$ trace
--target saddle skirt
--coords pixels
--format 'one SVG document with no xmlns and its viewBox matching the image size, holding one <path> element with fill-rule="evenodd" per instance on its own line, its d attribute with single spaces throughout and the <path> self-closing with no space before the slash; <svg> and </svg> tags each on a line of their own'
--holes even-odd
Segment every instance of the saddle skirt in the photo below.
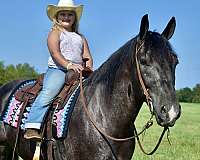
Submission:
<svg viewBox="0 0 200 160">
<path fill-rule="evenodd" d="M 14 89 L 9 98 L 4 111 L 1 118 L 5 123 L 13 127 L 17 128 L 18 126 L 23 130 L 25 130 L 25 124 L 29 114 L 32 104 L 34 101 L 39 92 L 35 90 L 34 85 L 35 87 L 37 83 L 37 81 L 35 80 L 27 80 L 22 82 Z M 64 87 L 68 86 L 67 91 L 69 93 L 66 93 L 66 88 L 63 88 L 51 105 L 51 110 L 53 110 L 52 115 L 52 122 L 53 137 L 56 138 L 65 138 L 67 135 L 68 128 L 71 115 L 73 111 L 75 104 L 80 92 L 80 86 L 78 82 L 79 81 L 73 81 L 73 83 L 68 83 Z M 36 93 L 30 93 L 30 88 L 34 88 L 34 89 L 31 89 Z M 29 88 L 29 92 L 24 92 Z M 29 99 L 26 101 L 27 96 Z M 70 87 L 68 87 L 69 85 L 70 84 Z M 62 96 L 65 95 L 65 97 Z M 39 90 L 41 89 L 40 87 Z"/>
</svg>

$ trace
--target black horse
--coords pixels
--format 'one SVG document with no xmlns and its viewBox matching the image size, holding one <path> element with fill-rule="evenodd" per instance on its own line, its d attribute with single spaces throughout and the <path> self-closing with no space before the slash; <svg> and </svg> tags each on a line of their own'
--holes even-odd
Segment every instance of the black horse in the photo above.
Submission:
<svg viewBox="0 0 200 160">
<path fill-rule="evenodd" d="M 100 128 L 109 135 L 118 138 L 123 138 L 133 136 L 134 132 L 133 125 L 142 105 L 146 100 L 144 90 L 148 93 L 152 101 L 153 107 L 153 112 L 159 125 L 163 127 L 172 127 L 180 115 L 180 106 L 176 98 L 175 89 L 175 69 L 178 62 L 177 56 L 173 50 L 168 40 L 173 36 L 176 24 L 174 16 L 168 23 L 162 34 L 155 32 L 149 31 L 149 26 L 148 15 L 142 17 L 139 35 L 130 40 L 120 48 L 87 79 L 84 86 L 84 94 L 86 98 L 88 109 L 96 124 Z M 83 108 L 82 98 L 78 98 L 71 118 L 67 138 L 60 140 L 56 140 L 53 156 L 55 160 L 117 160 L 130 160 L 133 154 L 135 147 L 135 139 L 122 142 L 118 142 L 111 140 L 102 134 L 97 130 L 89 119 Z M 19 141 L 16 149 L 16 153 L 26 160 L 31 160 L 34 153 L 34 142 L 26 141 L 23 137 L 23 131 L 19 136 Z M 7 146 L 7 152 L 12 150 L 14 143 L 16 129 L 5 124 L 5 132 L 2 146 Z M 0 88 L 0 111 L 3 111 L 6 100 L 13 89 L 20 82 L 11 82 Z M 1 160 L 6 159 L 5 153 L 1 153 Z M 45 156 L 40 158 L 47 159 Z M 7 160 L 10 158 L 7 155 Z"/>
</svg>

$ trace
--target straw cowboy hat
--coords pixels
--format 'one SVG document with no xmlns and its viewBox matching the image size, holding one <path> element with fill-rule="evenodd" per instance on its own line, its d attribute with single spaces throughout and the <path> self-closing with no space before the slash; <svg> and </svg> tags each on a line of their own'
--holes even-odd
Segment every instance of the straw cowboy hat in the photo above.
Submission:
<svg viewBox="0 0 200 160">
<path fill-rule="evenodd" d="M 55 5 L 48 5 L 47 10 L 47 14 L 50 20 L 53 21 L 53 19 L 55 19 L 56 14 L 60 11 L 67 10 L 71 11 L 75 11 L 75 12 L 77 16 L 77 20 L 79 21 L 81 17 L 83 9 L 83 5 L 74 5 L 74 4 L 73 0 L 60 0 L 57 6 Z"/>
</svg>

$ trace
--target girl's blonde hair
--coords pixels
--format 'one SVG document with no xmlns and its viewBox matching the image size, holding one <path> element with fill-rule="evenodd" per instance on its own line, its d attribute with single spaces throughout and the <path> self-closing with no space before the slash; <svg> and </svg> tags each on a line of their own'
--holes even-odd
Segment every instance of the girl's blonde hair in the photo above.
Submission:
<svg viewBox="0 0 200 160">
<path fill-rule="evenodd" d="M 53 20 L 53 23 L 52 30 L 55 30 L 64 31 L 64 29 L 61 24 L 57 21 L 57 18 L 58 12 Z M 77 20 L 77 16 L 75 12 L 73 11 L 71 12 L 74 12 L 75 16 L 75 20 L 72 26 L 72 31 L 78 33 L 79 33 L 78 28 L 79 30 L 79 24 Z"/>
</svg>

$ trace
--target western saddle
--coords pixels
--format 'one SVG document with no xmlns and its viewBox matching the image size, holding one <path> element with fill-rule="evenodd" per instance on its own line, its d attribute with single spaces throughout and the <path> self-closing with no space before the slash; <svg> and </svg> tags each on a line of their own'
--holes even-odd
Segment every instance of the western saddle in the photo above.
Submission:
<svg viewBox="0 0 200 160">
<path fill-rule="evenodd" d="M 18 90 L 15 94 L 15 99 L 21 102 L 23 102 L 23 104 L 19 117 L 19 121 L 17 126 L 17 130 L 15 143 L 19 142 L 18 141 L 18 137 L 20 129 L 20 123 L 22 119 L 23 113 L 27 105 L 28 104 L 32 104 L 41 90 L 43 85 L 43 82 L 44 74 L 41 74 L 37 79 L 35 83 L 33 84 L 28 85 Z M 51 104 L 51 108 L 53 108 L 62 109 L 62 108 L 68 99 L 73 90 L 76 86 L 77 83 L 79 83 L 79 73 L 72 71 L 74 70 L 69 70 L 66 75 L 65 82 L 64 86 L 53 102 Z M 43 125 L 42 130 L 48 143 L 47 146 L 48 159 L 52 159 L 52 151 L 53 141 L 50 140 L 53 139 L 52 132 L 52 126 L 51 121 L 52 117 L 52 113 L 48 113 L 48 114 L 45 121 L 46 121 Z M 89 68 L 86 67 L 86 61 L 89 60 L 85 58 L 83 61 L 84 70 L 82 72 L 83 77 L 88 78 L 93 71 Z M 14 151 L 15 153 L 15 147 L 14 149 L 13 153 Z"/>
</svg>

